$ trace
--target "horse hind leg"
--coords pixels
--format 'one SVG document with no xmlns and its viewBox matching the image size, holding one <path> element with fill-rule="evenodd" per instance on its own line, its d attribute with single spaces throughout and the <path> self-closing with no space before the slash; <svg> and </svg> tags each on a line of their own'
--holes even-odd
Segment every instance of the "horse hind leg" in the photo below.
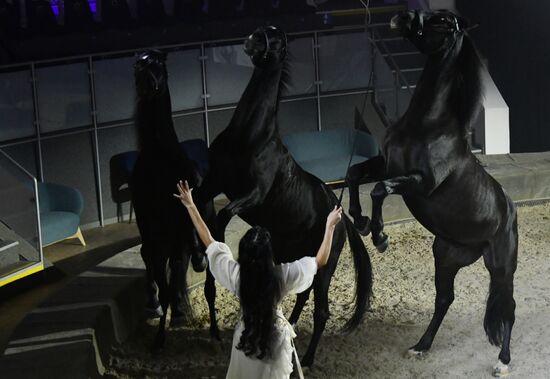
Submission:
<svg viewBox="0 0 550 379">
<path fill-rule="evenodd" d="M 433 247 L 433 252 L 435 260 L 435 284 L 436 288 L 435 309 L 430 324 L 421 338 L 418 343 L 409 349 L 409 354 L 417 356 L 423 355 L 430 349 L 436 334 L 450 306 L 454 300 L 454 282 L 456 275 L 460 269 L 476 261 L 482 253 L 464 248 L 457 248 L 436 237 Z"/>
<path fill-rule="evenodd" d="M 204 289 L 204 293 L 208 304 L 210 319 L 210 333 L 211 337 L 219 341 L 220 341 L 220 334 L 218 326 L 215 305 L 216 293 L 215 280 L 209 268 L 207 270 L 205 284 Z"/>
<path fill-rule="evenodd" d="M 164 346 L 166 337 L 165 332 L 166 321 L 169 303 L 169 290 L 166 270 L 167 258 L 159 257 L 155 264 L 154 270 L 155 282 L 157 283 L 159 290 L 159 296 L 160 304 L 162 308 L 163 314 L 160 318 L 159 325 L 153 348 L 153 352 L 160 352 Z"/>
<path fill-rule="evenodd" d="M 313 287 L 311 285 L 308 289 L 302 292 L 297 295 L 295 304 L 293 309 L 291 315 L 288 320 L 291 325 L 296 325 L 305 305 L 309 298 L 310 294 L 311 291 Z"/>
<path fill-rule="evenodd" d="M 170 327 L 176 327 L 191 323 L 193 319 L 192 309 L 189 300 L 187 292 L 187 280 L 186 276 L 190 258 L 188 254 L 182 254 L 178 252 L 177 257 L 170 258 L 169 263 L 170 268 L 169 295 L 171 310 L 171 314 Z"/>
<path fill-rule="evenodd" d="M 156 318 L 161 317 L 163 314 L 162 308 L 160 304 L 157 292 L 158 291 L 158 287 L 154 279 L 154 270 L 153 263 L 151 260 L 151 254 L 146 243 L 143 243 L 140 252 L 146 268 L 146 295 L 147 297 L 145 309 L 147 317 Z"/>
<path fill-rule="evenodd" d="M 510 350 L 510 342 L 512 329 L 515 321 L 515 310 L 516 304 L 513 295 L 513 283 L 514 275 L 517 263 L 517 225 L 514 225 L 514 229 L 501 238 L 502 241 L 486 251 L 484 255 L 484 263 L 490 274 L 490 284 L 489 293 L 484 321 L 484 327 L 489 340 L 491 344 L 501 347 L 498 358 L 498 362 L 493 368 L 493 375 L 499 377 L 508 375 L 510 371 L 508 365 L 511 359 Z"/>
</svg>

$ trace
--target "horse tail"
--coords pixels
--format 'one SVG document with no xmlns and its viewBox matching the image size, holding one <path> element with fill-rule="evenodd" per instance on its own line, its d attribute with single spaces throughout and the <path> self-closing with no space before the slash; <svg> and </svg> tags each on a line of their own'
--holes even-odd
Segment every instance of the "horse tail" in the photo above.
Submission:
<svg viewBox="0 0 550 379">
<path fill-rule="evenodd" d="M 343 328 L 344 331 L 350 331 L 356 328 L 361 322 L 366 311 L 370 305 L 370 300 L 372 293 L 372 268 L 370 258 L 367 250 L 359 234 L 348 217 L 344 214 L 344 221 L 354 262 L 355 270 L 355 279 L 356 287 L 354 313 L 350 320 L 347 321 Z"/>
</svg>

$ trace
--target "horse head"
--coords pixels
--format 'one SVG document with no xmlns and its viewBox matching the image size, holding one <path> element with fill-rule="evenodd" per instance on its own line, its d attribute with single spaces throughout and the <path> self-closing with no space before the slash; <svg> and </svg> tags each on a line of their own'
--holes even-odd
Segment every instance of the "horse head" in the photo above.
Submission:
<svg viewBox="0 0 550 379">
<path fill-rule="evenodd" d="M 408 39 L 424 54 L 429 55 L 442 53 L 453 47 L 458 37 L 462 35 L 467 28 L 467 24 L 465 20 L 449 11 L 443 10 L 433 12 L 417 11 L 408 11 L 399 13 L 392 18 L 390 24 L 391 28 L 399 31 L 404 37 Z"/>
<path fill-rule="evenodd" d="M 166 53 L 159 50 L 149 50 L 139 55 L 134 65 L 134 73 L 137 93 L 141 97 L 151 98 L 159 95 L 165 92 L 167 87 Z"/>
<path fill-rule="evenodd" d="M 244 46 L 244 51 L 251 59 L 254 65 L 261 68 L 272 66 L 277 66 L 285 60 L 287 53 L 287 38 L 285 33 L 279 28 L 272 26 L 267 26 L 265 27 L 260 27 L 253 32 L 245 41 Z"/>
</svg>

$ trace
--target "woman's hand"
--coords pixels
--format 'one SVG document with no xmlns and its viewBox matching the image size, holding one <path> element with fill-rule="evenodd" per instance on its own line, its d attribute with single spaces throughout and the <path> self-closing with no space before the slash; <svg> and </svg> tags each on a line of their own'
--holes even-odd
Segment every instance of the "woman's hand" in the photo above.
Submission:
<svg viewBox="0 0 550 379">
<path fill-rule="evenodd" d="M 193 199 L 191 193 L 193 189 L 191 188 L 190 190 L 187 180 L 183 183 L 180 179 L 179 183 L 177 183 L 177 187 L 179 194 L 174 194 L 173 196 L 179 199 L 183 205 L 187 208 L 188 208 L 194 205 Z"/>
<path fill-rule="evenodd" d="M 331 211 L 327 217 L 327 228 L 330 227 L 334 227 L 341 221 L 342 217 L 342 209 L 341 205 L 340 207 L 335 206 L 333 210 Z"/>
</svg>

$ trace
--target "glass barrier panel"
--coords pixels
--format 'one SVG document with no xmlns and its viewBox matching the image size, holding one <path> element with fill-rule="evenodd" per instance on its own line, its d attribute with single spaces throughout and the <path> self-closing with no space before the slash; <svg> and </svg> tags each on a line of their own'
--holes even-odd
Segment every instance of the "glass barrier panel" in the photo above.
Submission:
<svg viewBox="0 0 550 379">
<path fill-rule="evenodd" d="M 284 94 L 289 96 L 296 95 L 312 94 L 316 92 L 315 81 L 315 65 L 313 55 L 313 38 L 309 37 L 307 38 L 299 38 L 288 42 L 289 52 L 288 60 L 290 72 L 290 76 L 287 90 Z"/>
<path fill-rule="evenodd" d="M 135 56 L 121 58 L 98 60 L 93 62 L 94 71 L 98 123 L 102 123 L 133 118 L 135 99 L 135 88 L 133 70 L 133 65 L 135 61 Z"/>
<path fill-rule="evenodd" d="M 203 100 L 201 96 L 203 92 L 202 85 L 201 63 L 199 59 L 200 51 L 198 48 L 193 50 L 186 50 L 170 52 L 167 58 L 167 67 L 169 78 L 168 82 L 169 86 L 173 111 L 185 110 L 203 107 Z"/>
<path fill-rule="evenodd" d="M 0 150 L 0 271 L 0 285 L 4 284 L 5 277 L 13 275 L 26 268 L 42 261 L 41 249 L 39 239 L 38 219 L 34 178 L 13 161 L 6 153 Z"/>
<path fill-rule="evenodd" d="M 320 77 L 322 82 L 321 89 L 323 92 L 367 87 L 371 68 L 371 48 L 369 39 L 365 32 L 351 33 L 319 36 L 319 42 L 320 46 L 319 53 Z"/>
<path fill-rule="evenodd" d="M 304 100 L 281 102 L 279 106 L 278 119 L 278 126 L 280 135 L 310 131 L 318 131 L 317 118 L 317 105 L 315 99 L 307 99 Z"/>
<path fill-rule="evenodd" d="M 2 120 L 0 126 L 0 141 L 3 141 L 31 136 L 35 135 L 34 118 L 33 97 L 32 92 L 31 77 L 29 69 L 24 71 L 8 72 L 0 73 L 0 120 Z"/>
<path fill-rule="evenodd" d="M 36 68 L 36 85 L 40 122 L 40 131 L 44 133 L 90 125 L 92 124 L 91 107 L 91 98 L 87 63 L 75 63 L 56 66 Z"/>
<path fill-rule="evenodd" d="M 239 44 L 210 47 L 206 49 L 207 60 L 206 58 L 207 85 L 209 97 L 208 104 L 212 106 L 227 104 L 233 104 L 238 102 L 251 77 L 254 67 L 250 59 L 244 52 L 242 43 Z"/>
<path fill-rule="evenodd" d="M 397 113 L 396 92 L 394 75 L 391 69 L 379 50 L 377 50 L 375 57 L 375 86 L 376 98 L 379 106 L 389 119 L 394 120 L 396 119 Z"/>
</svg>

